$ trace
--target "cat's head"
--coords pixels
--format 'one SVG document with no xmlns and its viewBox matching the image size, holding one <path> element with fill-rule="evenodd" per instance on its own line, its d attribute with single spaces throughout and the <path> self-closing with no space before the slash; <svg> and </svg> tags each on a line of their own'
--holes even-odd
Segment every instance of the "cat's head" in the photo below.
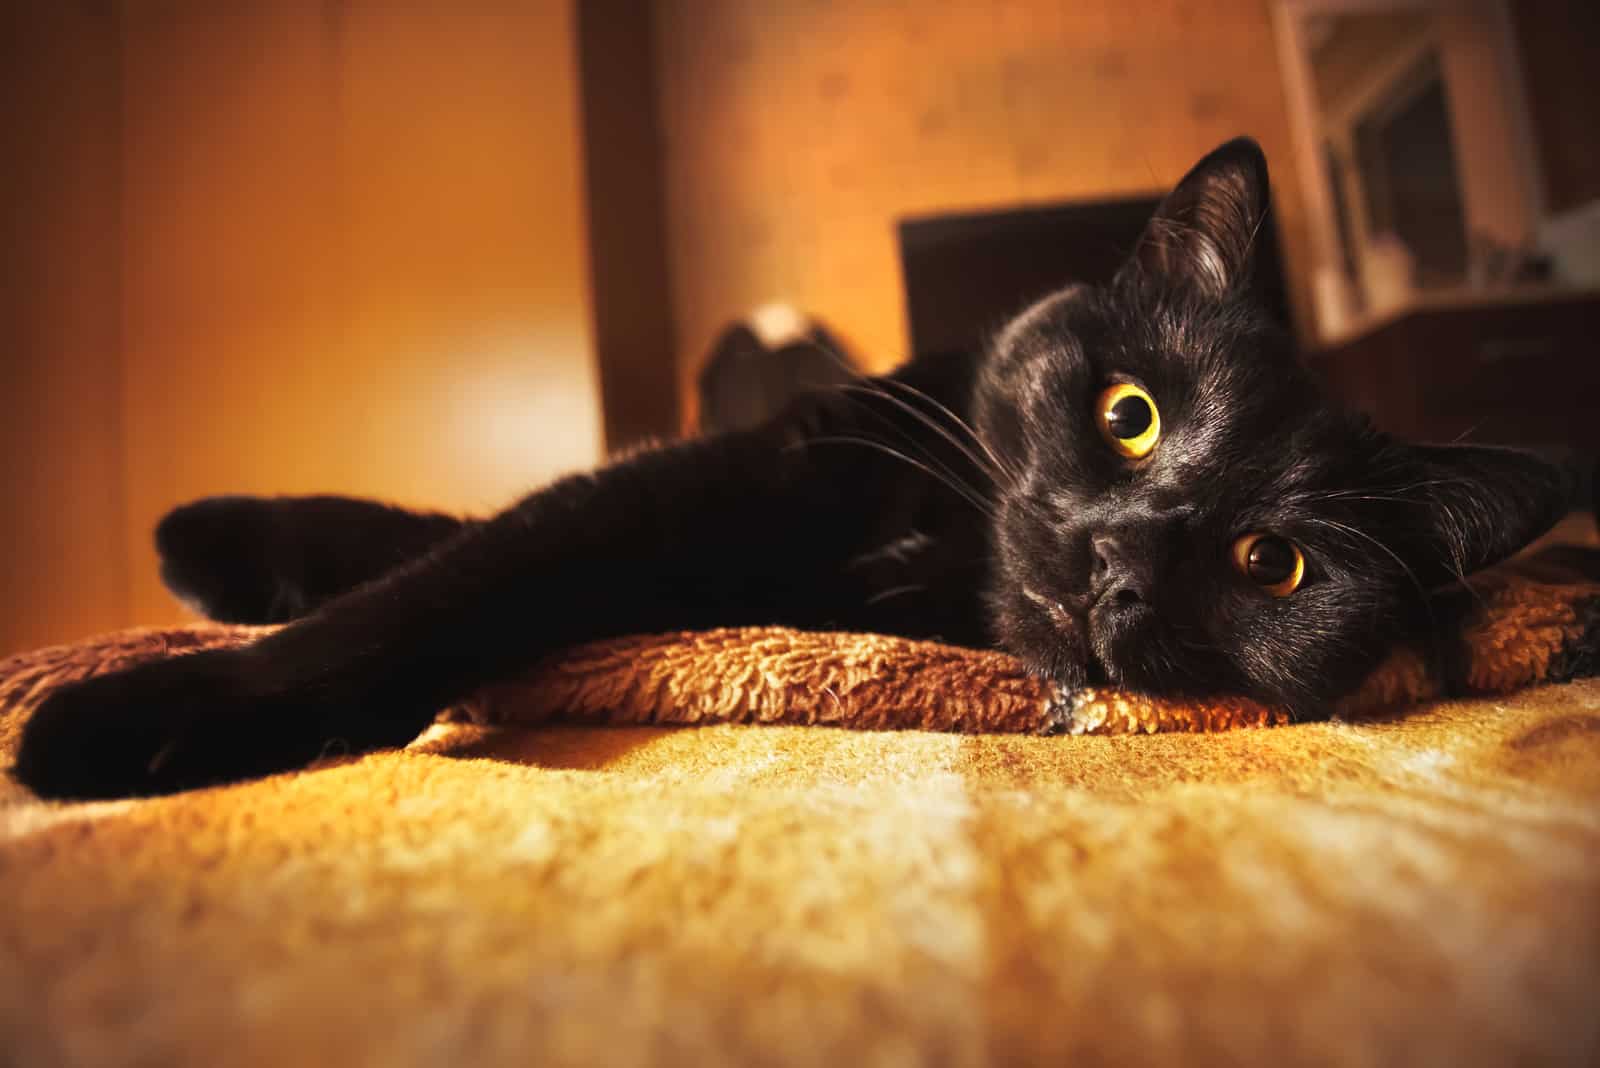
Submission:
<svg viewBox="0 0 1600 1068">
<path fill-rule="evenodd" d="M 1268 191 L 1265 159 L 1253 140 L 1228 142 L 1199 163 L 1162 203 L 1126 265 L 1107 287 L 1071 287 L 1032 306 L 1000 332 L 984 362 L 978 383 L 978 430 L 1007 470 L 998 494 L 990 620 L 999 642 L 1066 684 L 1104 679 L 1133 689 L 1177 693 L 1244 693 L 1312 715 L 1359 683 L 1406 628 L 1417 625 L 1428 590 L 1511 554 L 1551 525 L 1567 502 L 1561 472 L 1527 453 L 1480 446 L 1419 446 L 1395 441 L 1329 401 L 1295 359 L 1289 340 L 1249 298 L 1247 280 Z"/>
</svg>

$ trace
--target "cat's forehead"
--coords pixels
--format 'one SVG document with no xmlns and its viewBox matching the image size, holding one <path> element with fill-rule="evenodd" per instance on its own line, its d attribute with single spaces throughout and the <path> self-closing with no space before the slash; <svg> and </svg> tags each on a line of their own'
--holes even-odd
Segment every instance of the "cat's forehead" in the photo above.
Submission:
<svg viewBox="0 0 1600 1068">
<path fill-rule="evenodd" d="M 1152 484 L 1190 492 L 1203 488 L 1205 498 L 1223 512 L 1289 513 L 1316 512 L 1330 495 L 1362 485 L 1370 443 L 1359 426 L 1326 408 L 1290 420 L 1252 421 L 1233 413 L 1176 418 L 1143 475 Z"/>
<path fill-rule="evenodd" d="M 1257 368 L 1263 375 L 1294 365 L 1287 348 L 1255 307 L 1245 302 L 1202 301 L 1124 286 L 1100 287 L 1072 285 L 1039 301 L 1008 322 L 993 342 L 994 357 L 1003 362 L 1031 362 L 1043 373 L 1053 360 L 1058 371 L 1105 370 L 1130 365 L 1145 369 L 1157 378 L 1174 380 L 1230 379 Z"/>
</svg>

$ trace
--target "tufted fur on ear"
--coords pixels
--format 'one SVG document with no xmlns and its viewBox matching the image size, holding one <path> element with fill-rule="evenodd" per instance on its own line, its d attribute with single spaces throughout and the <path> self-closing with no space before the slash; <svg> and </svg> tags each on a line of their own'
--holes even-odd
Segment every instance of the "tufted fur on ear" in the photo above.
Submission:
<svg viewBox="0 0 1600 1068">
<path fill-rule="evenodd" d="M 1518 449 L 1480 445 L 1419 445 L 1395 443 L 1391 455 L 1406 478 L 1391 490 L 1399 508 L 1395 549 L 1409 563 L 1420 582 L 1435 587 L 1508 558 L 1551 528 L 1572 504 L 1575 486 L 1571 472 L 1534 454 Z"/>
<path fill-rule="evenodd" d="M 1212 300 L 1222 300 L 1248 283 L 1254 242 L 1268 207 L 1268 172 L 1264 154 L 1253 138 L 1239 137 L 1220 146 L 1195 165 L 1162 202 L 1143 233 L 1124 272 L 1132 271 Z"/>
</svg>

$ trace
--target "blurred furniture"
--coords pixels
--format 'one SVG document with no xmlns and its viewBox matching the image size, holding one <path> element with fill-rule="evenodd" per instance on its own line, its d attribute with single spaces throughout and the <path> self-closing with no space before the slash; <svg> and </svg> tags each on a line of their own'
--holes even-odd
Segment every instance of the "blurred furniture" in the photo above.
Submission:
<svg viewBox="0 0 1600 1068">
<path fill-rule="evenodd" d="M 699 431 L 714 432 L 755 427 L 776 415 L 799 393 L 846 383 L 861 373 L 840 342 L 825 327 L 790 305 L 775 303 L 756 308 L 744 321 L 729 324 L 718 338 L 697 377 Z"/>
<path fill-rule="evenodd" d="M 1311 355 L 1310 364 L 1345 401 L 1371 414 L 1381 428 L 1414 439 L 1446 441 L 1464 438 L 1475 441 L 1600 451 L 1600 367 L 1596 338 L 1600 322 L 1600 293 L 1534 289 L 1465 300 L 1425 300 L 1391 317 L 1382 318 L 1336 344 Z"/>
<path fill-rule="evenodd" d="M 962 350 L 982 341 L 1033 300 L 1073 282 L 1099 284 L 1108 281 L 1130 253 L 1161 199 L 1155 196 L 1084 201 L 983 212 L 942 214 L 905 219 L 897 226 L 913 353 Z M 1289 321 L 1284 274 L 1273 213 L 1269 213 L 1258 236 L 1253 284 L 1264 303 L 1283 321 Z"/>
</svg>

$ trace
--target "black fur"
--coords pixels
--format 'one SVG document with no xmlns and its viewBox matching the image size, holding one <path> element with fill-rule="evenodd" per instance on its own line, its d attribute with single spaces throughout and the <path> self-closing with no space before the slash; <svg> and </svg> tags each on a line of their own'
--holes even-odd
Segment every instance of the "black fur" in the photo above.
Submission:
<svg viewBox="0 0 1600 1068">
<path fill-rule="evenodd" d="M 49 699 L 26 728 L 15 774 L 44 796 L 109 796 L 166 792 L 295 767 L 323 753 L 404 744 L 445 704 L 563 644 L 628 633 L 750 623 L 873 630 L 1009 648 L 1069 688 L 1095 679 L 1167 694 L 1244 693 L 1315 717 L 1358 682 L 1395 640 L 1425 631 L 1432 587 L 1505 556 L 1550 526 L 1567 501 L 1559 472 L 1514 450 L 1404 446 L 1327 403 L 1292 356 L 1288 341 L 1244 297 L 1252 244 L 1267 204 L 1266 165 L 1253 141 L 1238 140 L 1205 158 L 1164 203 L 1123 272 L 1105 289 L 1072 287 L 1023 312 L 983 354 L 916 360 L 891 376 L 806 396 L 770 423 L 640 454 L 538 491 L 495 518 L 469 523 L 341 499 L 215 499 L 177 510 L 157 532 L 168 584 L 219 619 L 300 618 L 252 647 L 147 665 L 66 689 Z M 1090 412 L 1098 391 L 1117 379 L 1137 380 L 1156 399 L 1164 433 L 1145 460 L 1125 461 L 1101 439 Z M 1260 530 L 1295 540 L 1307 556 L 1307 582 L 1289 597 L 1273 598 L 1236 573 L 1228 556 L 1235 537 Z"/>
<path fill-rule="evenodd" d="M 215 621 L 249 623 L 277 623 L 294 619 L 418 556 L 465 525 L 463 520 L 439 513 L 416 513 L 371 502 L 331 496 L 271 499 L 229 496 L 204 499 L 175 509 L 160 521 L 154 534 L 164 583 Z"/>
</svg>

